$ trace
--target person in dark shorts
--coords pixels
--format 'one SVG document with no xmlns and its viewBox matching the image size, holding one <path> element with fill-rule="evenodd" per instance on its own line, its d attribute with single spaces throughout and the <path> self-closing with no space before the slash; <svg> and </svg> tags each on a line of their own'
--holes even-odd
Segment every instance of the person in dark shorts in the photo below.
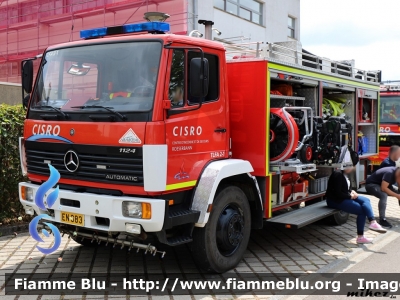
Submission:
<svg viewBox="0 0 400 300">
<path fill-rule="evenodd" d="M 392 226 L 387 220 L 385 215 L 387 203 L 387 197 L 390 196 L 394 197 L 398 199 L 400 204 L 400 195 L 397 190 L 392 185 L 400 183 L 400 168 L 394 167 L 386 167 L 378 170 L 368 177 L 366 181 L 366 189 L 367 193 L 376 197 L 379 199 L 378 207 L 379 211 L 379 224 L 384 227 L 391 228 Z"/>
<path fill-rule="evenodd" d="M 379 167 L 379 168 L 390 167 L 395 167 L 396 165 L 396 160 L 397 162 L 400 158 L 400 147 L 397 145 L 392 145 L 390 148 L 389 152 L 389 156 L 385 159 L 382 162 Z"/>
<path fill-rule="evenodd" d="M 355 191 L 350 189 L 350 179 L 346 176 L 354 170 L 354 166 L 341 171 L 337 170 L 332 173 L 328 181 L 328 185 L 326 194 L 328 207 L 334 208 L 346 212 L 357 215 L 357 235 L 356 244 L 364 244 L 371 243 L 372 239 L 364 236 L 364 229 L 367 217 L 370 223 L 369 229 L 382 233 L 386 233 L 386 229 L 383 228 L 376 222 L 370 202 L 368 198 L 364 196 L 359 196 Z"/>
</svg>

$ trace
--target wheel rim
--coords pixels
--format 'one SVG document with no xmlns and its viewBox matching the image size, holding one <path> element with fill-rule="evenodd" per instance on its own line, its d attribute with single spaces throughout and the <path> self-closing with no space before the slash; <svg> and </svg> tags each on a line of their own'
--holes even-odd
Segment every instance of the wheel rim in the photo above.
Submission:
<svg viewBox="0 0 400 300">
<path fill-rule="evenodd" d="M 222 255 L 226 256 L 230 256 L 235 253 L 235 252 L 240 245 L 243 239 L 244 235 L 244 218 L 240 208 L 233 204 L 228 204 L 223 210 L 220 215 L 218 221 L 216 235 L 217 245 L 218 249 Z"/>
<path fill-rule="evenodd" d="M 311 161 L 313 153 L 313 151 L 311 147 L 309 146 L 307 146 L 306 151 L 306 157 L 307 161 Z"/>
</svg>

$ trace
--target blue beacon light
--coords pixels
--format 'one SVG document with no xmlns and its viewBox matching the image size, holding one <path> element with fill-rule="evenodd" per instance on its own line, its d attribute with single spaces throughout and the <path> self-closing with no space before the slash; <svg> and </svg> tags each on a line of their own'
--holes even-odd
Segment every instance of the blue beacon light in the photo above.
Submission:
<svg viewBox="0 0 400 300">
<path fill-rule="evenodd" d="M 120 26 L 106 27 L 96 28 L 84 30 L 80 30 L 80 38 L 83 39 L 96 38 L 101 37 L 118 34 L 148 32 L 165 33 L 170 31 L 170 24 L 162 22 L 144 22 L 142 23 L 128 24 Z"/>
</svg>

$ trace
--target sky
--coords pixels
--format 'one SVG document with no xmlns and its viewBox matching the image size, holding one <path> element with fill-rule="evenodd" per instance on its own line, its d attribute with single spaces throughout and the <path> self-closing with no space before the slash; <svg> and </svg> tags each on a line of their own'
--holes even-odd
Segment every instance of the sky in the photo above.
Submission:
<svg viewBox="0 0 400 300">
<path fill-rule="evenodd" d="M 355 67 L 364 70 L 382 70 L 382 80 L 400 80 L 400 0 L 300 0 L 301 5 L 300 26 L 300 40 L 304 49 L 316 55 L 335 60 L 346 60 L 355 59 Z"/>
</svg>

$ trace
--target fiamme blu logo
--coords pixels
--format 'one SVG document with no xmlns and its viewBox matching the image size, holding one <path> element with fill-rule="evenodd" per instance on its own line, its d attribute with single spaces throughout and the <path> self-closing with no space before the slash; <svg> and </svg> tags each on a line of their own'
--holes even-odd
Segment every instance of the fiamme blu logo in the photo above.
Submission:
<svg viewBox="0 0 400 300">
<path fill-rule="evenodd" d="M 47 195 L 47 199 L 45 201 L 46 193 L 52 189 L 52 187 L 56 185 L 60 179 L 60 174 L 54 167 L 49 164 L 50 174 L 49 179 L 42 184 L 38 189 L 36 193 L 34 201 L 37 206 L 42 210 L 46 211 L 53 206 L 58 197 L 59 191 L 58 185 L 52 192 Z M 50 254 L 56 251 L 59 247 L 61 243 L 61 236 L 59 230 L 53 224 L 46 222 L 43 223 L 51 229 L 51 231 L 54 237 L 54 241 L 53 245 L 49 248 L 44 248 L 39 246 L 35 247 L 44 254 Z M 38 242 L 44 243 L 44 241 L 39 234 L 37 230 L 39 221 L 43 218 L 50 218 L 49 214 L 40 214 L 31 221 L 29 225 L 29 232 L 33 239 L 34 239 Z M 44 228 L 40 231 L 45 237 L 49 237 L 50 235 L 48 231 Z"/>
</svg>

